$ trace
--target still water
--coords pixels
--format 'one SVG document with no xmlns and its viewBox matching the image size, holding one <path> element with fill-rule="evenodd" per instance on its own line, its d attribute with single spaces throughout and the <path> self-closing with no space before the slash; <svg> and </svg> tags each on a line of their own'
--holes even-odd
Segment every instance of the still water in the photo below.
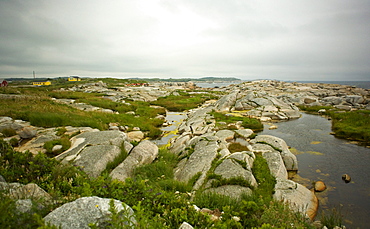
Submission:
<svg viewBox="0 0 370 229">
<path fill-rule="evenodd" d="M 352 144 L 345 140 L 339 139 L 330 134 L 331 130 L 331 122 L 321 116 L 305 114 L 303 113 L 300 119 L 284 122 L 280 122 L 275 124 L 279 128 L 274 130 L 268 130 L 268 126 L 265 126 L 265 130 L 257 134 L 266 134 L 275 136 L 284 139 L 291 148 L 291 151 L 297 155 L 299 170 L 298 175 L 295 179 L 310 189 L 313 182 L 320 180 L 325 182 L 328 187 L 326 191 L 316 194 L 320 202 L 320 207 L 319 211 L 334 208 L 341 211 L 343 218 L 343 223 L 348 228 L 370 228 L 370 148 L 365 147 Z M 344 183 L 341 178 L 342 174 L 349 174 L 353 180 L 349 183 Z"/>
<path fill-rule="evenodd" d="M 179 112 L 167 112 L 166 115 L 166 121 L 168 124 L 169 125 L 160 129 L 164 132 L 164 135 L 160 139 L 152 141 L 159 147 L 161 147 L 166 145 L 169 144 L 170 140 L 175 137 L 178 136 L 177 133 L 177 129 L 178 127 L 185 118 L 187 117 L 185 113 Z"/>
</svg>

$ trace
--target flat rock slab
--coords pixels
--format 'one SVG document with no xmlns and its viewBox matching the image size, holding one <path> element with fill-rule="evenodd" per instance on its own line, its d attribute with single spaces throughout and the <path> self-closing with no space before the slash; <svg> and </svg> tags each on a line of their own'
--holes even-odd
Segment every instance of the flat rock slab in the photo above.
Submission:
<svg viewBox="0 0 370 229">
<path fill-rule="evenodd" d="M 126 159 L 111 172 L 110 175 L 113 179 L 116 179 L 122 181 L 132 176 L 133 174 L 134 169 L 139 166 L 145 164 L 149 164 L 153 162 L 158 155 L 159 150 L 157 146 L 152 142 L 148 140 L 144 140 L 131 150 L 131 152 Z"/>
</svg>

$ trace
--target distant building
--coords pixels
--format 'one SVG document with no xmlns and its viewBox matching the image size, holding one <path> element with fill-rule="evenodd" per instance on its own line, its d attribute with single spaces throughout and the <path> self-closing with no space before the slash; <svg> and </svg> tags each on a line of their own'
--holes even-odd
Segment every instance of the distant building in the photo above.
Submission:
<svg viewBox="0 0 370 229">
<path fill-rule="evenodd" d="M 5 80 L 4 80 L 0 83 L 0 87 L 6 87 L 8 84 L 9 83 Z"/>
<path fill-rule="evenodd" d="M 68 81 L 81 81 L 81 78 L 77 76 L 70 76 L 68 79 Z"/>
<path fill-rule="evenodd" d="M 44 86 L 51 85 L 51 82 L 50 81 L 47 81 L 43 82 L 33 82 L 32 85 L 39 86 Z"/>
</svg>

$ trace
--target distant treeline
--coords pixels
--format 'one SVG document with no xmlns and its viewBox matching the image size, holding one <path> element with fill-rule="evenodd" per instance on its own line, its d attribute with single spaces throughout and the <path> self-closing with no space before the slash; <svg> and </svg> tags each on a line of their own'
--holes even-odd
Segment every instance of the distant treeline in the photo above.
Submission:
<svg viewBox="0 0 370 229">
<path fill-rule="evenodd" d="M 191 81 L 196 82 L 205 82 L 216 81 L 231 82 L 238 81 L 242 80 L 234 77 L 203 77 L 201 78 L 172 78 L 168 79 L 154 78 L 121 78 L 119 79 L 126 80 L 137 80 L 151 82 L 161 81 L 168 82 L 187 82 Z M 39 78 L 35 79 L 31 78 L 8 78 L 4 80 L 11 81 L 35 81 L 33 80 L 42 81 L 50 80 L 63 79 L 68 79 L 68 77 L 60 77 L 56 78 Z M 84 76 L 79 78 L 84 79 Z M 93 78 L 86 78 L 89 79 L 95 79 Z M 101 77 L 97 77 L 96 79 L 100 78 Z"/>
<path fill-rule="evenodd" d="M 219 81 L 225 81 L 227 82 L 240 81 L 240 79 L 232 77 L 204 77 L 200 78 L 171 78 L 167 79 L 155 78 L 130 78 L 128 79 L 143 80 L 151 82 L 155 81 L 174 82 L 187 82 L 191 81 L 196 82 L 200 82 Z"/>
</svg>

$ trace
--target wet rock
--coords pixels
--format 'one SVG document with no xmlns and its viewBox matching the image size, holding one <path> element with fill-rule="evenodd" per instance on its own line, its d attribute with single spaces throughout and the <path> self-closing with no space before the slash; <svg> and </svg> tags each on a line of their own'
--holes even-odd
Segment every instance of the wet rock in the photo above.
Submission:
<svg viewBox="0 0 370 229">
<path fill-rule="evenodd" d="M 346 182 L 344 183 L 349 183 L 351 181 L 351 177 L 347 174 L 343 174 L 342 176 L 342 180 Z"/>
<path fill-rule="evenodd" d="M 315 181 L 314 190 L 317 192 L 321 192 L 325 190 L 326 190 L 327 187 L 326 186 L 324 182 L 322 181 L 317 181 L 316 183 Z"/>
</svg>

